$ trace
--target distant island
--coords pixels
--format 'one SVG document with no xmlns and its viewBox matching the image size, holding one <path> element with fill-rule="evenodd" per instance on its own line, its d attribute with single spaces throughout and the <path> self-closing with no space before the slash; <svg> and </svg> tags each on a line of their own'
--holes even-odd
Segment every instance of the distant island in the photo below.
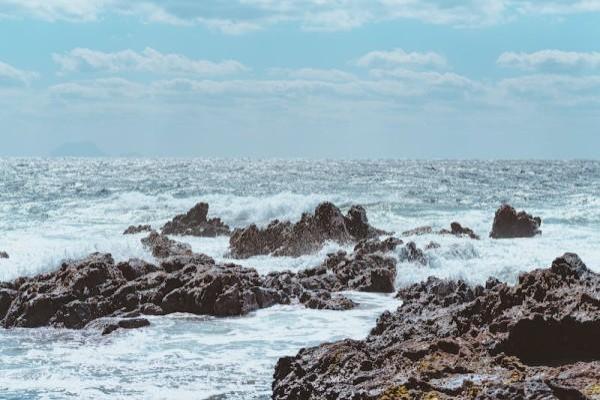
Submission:
<svg viewBox="0 0 600 400">
<path fill-rule="evenodd" d="M 51 157 L 105 157 L 108 155 L 98 148 L 94 143 L 85 141 L 86 142 L 72 142 L 66 143 L 53 150 L 50 154 Z"/>
</svg>

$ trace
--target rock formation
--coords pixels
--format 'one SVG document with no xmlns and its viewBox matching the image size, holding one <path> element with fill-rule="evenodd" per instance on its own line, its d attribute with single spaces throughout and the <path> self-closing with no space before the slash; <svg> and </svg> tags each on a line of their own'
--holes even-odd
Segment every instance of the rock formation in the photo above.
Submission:
<svg viewBox="0 0 600 400">
<path fill-rule="evenodd" d="M 123 233 L 125 235 L 129 235 L 136 234 L 144 232 L 151 232 L 153 228 L 149 225 L 138 225 L 136 226 L 132 225 L 127 228 Z"/>
<path fill-rule="evenodd" d="M 473 230 L 467 227 L 463 227 L 460 223 L 456 222 L 452 222 L 450 230 L 443 229 L 438 233 L 443 234 L 449 234 L 461 237 L 462 236 L 466 236 L 470 238 L 475 240 L 479 240 L 480 238 Z"/>
<path fill-rule="evenodd" d="M 554 261 L 549 269 L 540 269 L 521 275 L 517 285 L 512 287 L 491 278 L 485 285 L 472 287 L 461 281 L 449 281 L 432 278 L 399 291 L 398 296 L 404 301 L 397 311 L 384 313 L 366 340 L 344 340 L 301 350 L 296 356 L 281 358 L 275 367 L 273 390 L 274 399 L 417 399 L 596 399 L 600 393 L 600 275 L 590 271 L 575 254 L 566 254 Z"/>
<path fill-rule="evenodd" d="M 178 215 L 171 221 L 166 224 L 162 229 L 162 234 L 169 235 L 184 235 L 204 237 L 208 237 L 225 236 L 230 234 L 230 230 L 228 226 L 223 223 L 220 218 L 207 219 L 209 204 L 200 202 L 185 214 Z"/>
<path fill-rule="evenodd" d="M 361 206 L 352 206 L 348 213 L 344 216 L 338 207 L 328 202 L 318 204 L 314 214 L 304 213 L 299 222 L 295 223 L 274 220 L 266 228 L 258 228 L 255 224 L 243 229 L 235 229 L 230 238 L 230 251 L 232 256 L 236 258 L 248 258 L 256 255 L 291 256 L 295 257 L 317 251 L 328 241 L 344 244 L 354 243 L 364 239 L 373 238 L 385 233 L 369 225 L 365 209 Z"/>
<path fill-rule="evenodd" d="M 542 222 L 540 217 L 534 217 L 524 211 L 518 212 L 510 205 L 504 204 L 496 212 L 490 237 L 495 239 L 506 238 L 513 238 L 532 237 L 541 233 L 540 227 Z"/>
</svg>

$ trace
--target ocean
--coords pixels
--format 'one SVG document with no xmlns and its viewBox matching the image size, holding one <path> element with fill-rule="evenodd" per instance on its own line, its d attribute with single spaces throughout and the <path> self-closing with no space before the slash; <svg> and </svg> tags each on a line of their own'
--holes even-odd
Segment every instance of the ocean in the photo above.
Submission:
<svg viewBox="0 0 600 400">
<path fill-rule="evenodd" d="M 578 253 L 591 270 L 600 270 L 600 161 L 395 161 L 171 159 L 30 159 L 0 159 L 0 251 L 6 251 L 11 258 L 0 261 L 0 281 L 56 270 L 62 260 L 81 258 L 93 252 L 110 252 L 117 261 L 136 257 L 156 262 L 140 242 L 142 235 L 122 236 L 123 230 L 133 224 L 151 224 L 155 229 L 200 201 L 210 203 L 209 217 L 219 217 L 230 226 L 265 225 L 272 219 L 295 220 L 324 200 L 332 201 L 344 211 L 354 204 L 364 205 L 372 225 L 396 233 L 427 224 L 438 230 L 456 221 L 473 229 L 483 240 L 477 241 L 448 236 L 428 235 L 413 238 L 420 247 L 433 240 L 443 246 L 428 252 L 429 266 L 398 262 L 397 288 L 433 276 L 483 283 L 490 275 L 513 284 L 521 272 L 549 265 L 554 258 L 568 251 Z M 2 399 L 269 399 L 274 365 L 279 357 L 296 354 L 301 348 L 344 338 L 365 338 L 382 311 L 394 309 L 400 304 L 392 295 L 348 293 L 361 306 L 348 312 L 308 310 L 298 305 L 276 306 L 236 318 L 216 318 L 179 314 L 150 318 L 151 327 L 101 337 L 98 332 L 51 329 L 0 329 L 0 394 Z M 192 245 L 194 251 L 205 253 L 219 261 L 228 261 L 255 268 L 261 273 L 283 269 L 297 270 L 318 265 L 328 253 L 341 248 L 336 244 L 327 244 L 319 253 L 297 258 L 260 256 L 244 260 L 226 259 L 228 238 L 176 238 Z M 542 218 L 542 236 L 528 239 L 493 240 L 488 238 L 496 208 L 504 201 Z"/>
</svg>

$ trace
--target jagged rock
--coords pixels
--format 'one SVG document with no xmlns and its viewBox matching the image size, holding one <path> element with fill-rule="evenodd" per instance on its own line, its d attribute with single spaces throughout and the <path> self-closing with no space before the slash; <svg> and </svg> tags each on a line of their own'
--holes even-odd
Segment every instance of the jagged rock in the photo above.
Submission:
<svg viewBox="0 0 600 400">
<path fill-rule="evenodd" d="M 7 259 L 9 258 L 9 254 L 7 252 L 1 251 L 0 252 L 0 259 Z"/>
<path fill-rule="evenodd" d="M 230 234 L 230 228 L 222 222 L 220 218 L 207 219 L 209 207 L 208 203 L 198 203 L 190 210 L 185 214 L 178 215 L 171 221 L 166 224 L 162 229 L 162 234 L 167 235 L 184 235 L 204 237 L 226 236 Z"/>
<path fill-rule="evenodd" d="M 301 350 L 296 356 L 280 358 L 274 371 L 273 396 L 274 400 L 315 398 L 338 399 L 514 399 L 592 399 L 598 396 L 600 373 L 600 275 L 590 271 L 576 255 L 567 253 L 554 261 L 549 269 L 541 269 L 520 275 L 518 284 L 512 287 L 491 278 L 484 286 L 471 286 L 461 281 L 450 281 L 434 278 L 402 289 L 397 293 L 404 303 L 394 312 L 386 312 L 379 318 L 376 326 L 365 340 L 345 340 Z"/>
<path fill-rule="evenodd" d="M 149 235 L 141 240 L 142 244 L 149 249 L 150 249 L 154 257 L 161 258 L 165 258 L 175 256 L 183 256 L 192 254 L 192 249 L 190 245 L 186 243 L 183 243 L 170 239 L 164 234 L 160 234 L 153 230 Z"/>
<path fill-rule="evenodd" d="M 243 229 L 235 229 L 230 238 L 230 254 L 236 258 L 248 258 L 256 255 L 289 256 L 295 257 L 317 251 L 328 241 L 347 244 L 378 236 L 385 233 L 369 225 L 364 207 L 353 205 L 345 217 L 333 203 L 326 202 L 318 205 L 313 214 L 304 213 L 299 222 L 293 224 L 289 222 L 272 221 L 266 228 L 258 228 L 255 224 Z"/>
<path fill-rule="evenodd" d="M 442 247 L 441 246 L 439 243 L 431 241 L 423 248 L 426 250 L 434 250 Z"/>
<path fill-rule="evenodd" d="M 123 235 L 129 235 L 136 234 L 144 232 L 151 232 L 153 228 L 149 225 L 138 225 L 136 226 L 132 225 L 127 228 L 123 233 Z"/>
<path fill-rule="evenodd" d="M 475 234 L 473 230 L 467 227 L 463 227 L 460 223 L 456 222 L 451 222 L 451 230 L 443 229 L 438 233 L 443 234 L 449 234 L 457 236 L 466 236 L 470 238 L 475 240 L 479 240 L 481 238 L 476 234 Z"/>
<path fill-rule="evenodd" d="M 0 288 L 0 314 L 4 328 L 49 326 L 79 329 L 100 318 L 136 318 L 142 314 L 158 315 L 179 312 L 219 316 L 240 315 L 279 303 L 288 303 L 289 299 L 286 294 L 263 286 L 263 280 L 255 270 L 231 264 L 221 265 L 204 255 L 193 255 L 168 258 L 164 260 L 165 265 L 153 266 L 138 260 L 116 264 L 110 255 L 96 253 L 83 260 L 64 262 L 57 271 L 30 278 L 21 278 Z"/>
<path fill-rule="evenodd" d="M 402 245 L 403 241 L 394 237 L 390 237 L 382 241 L 378 239 L 365 239 L 360 241 L 354 248 L 354 252 L 362 254 L 366 254 L 380 252 L 385 253 L 390 252 L 395 250 L 397 246 Z"/>
<path fill-rule="evenodd" d="M 402 236 L 406 237 L 411 236 L 419 236 L 433 233 L 433 230 L 431 226 L 423 226 L 402 232 Z"/>
<path fill-rule="evenodd" d="M 355 302 L 340 294 L 332 296 L 330 292 L 324 291 L 305 291 L 300 297 L 300 302 L 304 304 L 307 308 L 314 309 L 323 309 L 341 311 L 350 310 L 357 306 Z"/>
<path fill-rule="evenodd" d="M 417 263 L 423 265 L 428 265 L 428 260 L 427 255 L 420 249 L 417 246 L 414 242 L 408 242 L 402 249 L 399 257 L 399 261 L 404 262 L 410 262 Z"/>
<path fill-rule="evenodd" d="M 511 206 L 507 204 L 503 204 L 496 212 L 490 236 L 492 238 L 498 239 L 503 238 L 511 238 L 532 237 L 541 233 L 540 227 L 542 222 L 540 217 L 534 217 L 524 211 L 518 212 Z"/>
</svg>

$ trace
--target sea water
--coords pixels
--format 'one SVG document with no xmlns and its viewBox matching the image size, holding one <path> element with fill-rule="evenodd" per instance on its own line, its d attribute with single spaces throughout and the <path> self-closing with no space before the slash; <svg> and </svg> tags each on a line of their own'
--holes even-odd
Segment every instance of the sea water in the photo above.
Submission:
<svg viewBox="0 0 600 400">
<path fill-rule="evenodd" d="M 600 163 L 591 161 L 391 161 L 171 159 L 0 159 L 0 251 L 9 252 L 9 260 L 0 260 L 0 281 L 54 270 L 65 259 L 77 259 L 97 251 L 111 253 L 117 261 L 136 257 L 156 262 L 139 241 L 143 235 L 122 236 L 123 230 L 133 224 L 150 224 L 156 228 L 201 200 L 210 203 L 209 217 L 220 217 L 233 228 L 255 223 L 263 226 L 273 219 L 297 221 L 303 212 L 312 211 L 321 201 L 330 200 L 345 210 L 355 203 L 366 207 L 371 224 L 396 233 L 427 224 L 437 230 L 448 227 L 454 220 L 473 229 L 483 238 L 479 241 L 430 234 L 413 238 L 420 247 L 434 240 L 442 247 L 428 252 L 429 266 L 398 262 L 397 287 L 417 282 L 431 275 L 482 284 L 490 275 L 513 284 L 521 272 L 549 265 L 554 258 L 568 251 L 578 253 L 590 268 L 600 272 Z M 271 307 L 237 318 L 217 318 L 179 314 L 150 318 L 151 327 L 101 337 L 98 332 L 51 329 L 0 329 L 0 399 L 269 399 L 274 365 L 279 357 L 296 354 L 301 348 L 344 338 L 365 338 L 382 311 L 395 309 L 400 303 L 391 295 L 348 293 L 360 306 L 354 310 L 341 312 L 304 309 L 297 305 Z M 256 268 L 261 273 L 285 269 L 296 270 L 318 265 L 328 253 L 341 248 L 330 242 L 320 252 L 298 258 L 261 256 L 243 260 L 226 259 L 228 238 L 182 238 L 197 250 L 218 259 Z M 505 201 L 543 218 L 542 235 L 531 239 L 490 240 L 488 236 L 496 208 Z"/>
</svg>

